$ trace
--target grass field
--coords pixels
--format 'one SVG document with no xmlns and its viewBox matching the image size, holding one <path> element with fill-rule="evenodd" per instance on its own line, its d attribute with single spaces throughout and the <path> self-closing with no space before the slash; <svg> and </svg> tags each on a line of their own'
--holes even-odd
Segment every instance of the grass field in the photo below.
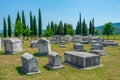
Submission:
<svg viewBox="0 0 120 80">
<path fill-rule="evenodd" d="M 8 55 L 4 54 L 4 51 L 0 51 L 0 80 L 120 80 L 120 46 L 116 47 L 108 47 L 104 48 L 107 52 L 109 56 L 107 56 L 101 57 L 101 64 L 105 65 L 104 66 L 100 68 L 97 68 L 89 70 L 81 70 L 71 67 L 67 65 L 62 65 L 65 67 L 62 69 L 54 70 L 50 70 L 45 67 L 45 66 L 48 62 L 48 58 L 46 57 L 41 57 L 37 56 L 37 52 L 38 52 L 37 48 L 31 48 L 29 42 L 30 41 L 25 41 L 25 44 L 24 42 L 23 46 L 24 52 L 12 55 Z M 42 73 L 33 75 L 25 75 L 21 70 L 21 55 L 25 52 L 28 52 L 32 54 L 38 58 L 39 58 L 39 68 Z M 66 45 L 66 48 L 61 48 L 57 45 L 51 45 L 52 47 L 52 51 L 54 51 L 58 53 L 62 56 L 62 63 L 64 60 L 64 52 L 68 51 L 72 51 L 72 43 Z M 85 45 L 85 47 L 87 50 L 88 52 L 90 49 L 90 45 Z M 120 43 L 119 39 L 118 41 L 117 39 L 116 42 Z"/>
</svg>

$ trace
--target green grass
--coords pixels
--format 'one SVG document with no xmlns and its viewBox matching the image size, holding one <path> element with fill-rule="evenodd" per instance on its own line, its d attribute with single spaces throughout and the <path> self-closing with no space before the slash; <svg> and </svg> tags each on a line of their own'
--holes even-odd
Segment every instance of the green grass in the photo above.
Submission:
<svg viewBox="0 0 120 80">
<path fill-rule="evenodd" d="M 107 52 L 109 56 L 107 56 L 101 57 L 101 64 L 105 65 L 104 66 L 100 68 L 97 68 L 89 70 L 81 70 L 71 67 L 67 65 L 62 65 L 65 67 L 62 69 L 54 70 L 50 70 L 45 67 L 45 66 L 48 62 L 48 58 L 46 57 L 40 57 L 36 55 L 38 51 L 37 48 L 31 48 L 29 42 L 30 41 L 25 41 L 25 44 L 24 42 L 23 46 L 24 52 L 12 55 L 8 55 L 4 54 L 4 51 L 0 51 L 0 80 L 120 80 L 120 46 L 116 47 L 108 47 L 104 48 Z M 21 55 L 25 52 L 28 52 L 34 55 L 38 58 L 39 58 L 39 68 L 42 73 L 33 75 L 26 75 L 22 72 L 21 67 Z M 58 53 L 62 56 L 62 63 L 64 60 L 64 52 L 68 51 L 72 51 L 72 47 L 73 43 L 71 43 L 66 45 L 66 48 L 60 48 L 59 45 L 55 45 L 53 44 L 51 45 L 52 49 L 52 51 L 54 51 Z M 87 50 L 88 52 L 90 49 L 90 45 L 85 45 L 85 47 Z M 120 43 L 119 39 L 118 41 L 117 39 L 116 42 Z"/>
</svg>

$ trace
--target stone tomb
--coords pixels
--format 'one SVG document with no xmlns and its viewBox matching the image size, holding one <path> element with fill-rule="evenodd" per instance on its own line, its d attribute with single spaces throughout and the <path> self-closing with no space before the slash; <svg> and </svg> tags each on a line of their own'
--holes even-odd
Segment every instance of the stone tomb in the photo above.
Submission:
<svg viewBox="0 0 120 80">
<path fill-rule="evenodd" d="M 83 44 L 78 43 L 74 43 L 73 48 L 75 51 L 86 51 L 86 49 L 85 49 Z"/>
<path fill-rule="evenodd" d="M 37 44 L 38 44 L 38 54 L 42 56 L 44 56 L 49 55 L 47 54 L 51 52 L 51 48 L 50 41 L 45 39 L 40 39 L 42 40 L 39 40 Z"/>
<path fill-rule="evenodd" d="M 105 50 L 91 50 L 90 53 L 95 54 L 102 56 L 106 56 L 107 54 Z"/>
<path fill-rule="evenodd" d="M 31 47 L 37 47 L 37 42 L 39 41 L 30 41 Z"/>
<path fill-rule="evenodd" d="M 74 35 L 76 36 L 73 36 L 73 42 L 76 43 L 80 43 L 81 40 L 82 42 L 82 36 L 78 35 Z"/>
<path fill-rule="evenodd" d="M 51 39 L 52 43 L 60 43 L 58 42 L 62 41 L 62 36 L 60 35 L 54 35 L 50 37 L 52 38 Z"/>
<path fill-rule="evenodd" d="M 63 38 L 66 43 L 70 43 L 72 40 L 72 36 L 68 35 L 65 35 Z"/>
<path fill-rule="evenodd" d="M 111 46 L 118 46 L 118 43 L 113 41 L 109 41 L 107 40 L 103 42 L 100 43 L 103 44 L 104 47 Z"/>
<path fill-rule="evenodd" d="M 65 52 L 64 54 L 65 64 L 69 64 L 68 65 L 82 69 L 92 69 L 90 68 L 100 67 L 101 66 L 100 63 L 100 56 L 95 54 L 88 53 L 84 52 Z"/>
<path fill-rule="evenodd" d="M 51 69 L 55 69 L 62 68 L 63 67 L 61 63 L 61 56 L 60 56 L 55 52 L 50 52 L 52 53 L 48 54 L 48 62 L 47 67 Z"/>
<path fill-rule="evenodd" d="M 103 50 L 103 45 L 101 44 L 91 44 L 91 50 Z"/>
<path fill-rule="evenodd" d="M 11 38 L 9 39 L 4 41 L 4 45 L 5 53 L 15 54 L 15 53 L 23 51 L 22 50 L 22 40 L 21 40 L 17 38 Z"/>
<path fill-rule="evenodd" d="M 28 53 L 26 53 L 21 56 L 22 62 L 22 68 L 23 72 L 27 74 L 27 75 L 31 74 L 40 73 L 38 66 L 38 59 L 32 55 Z"/>
<path fill-rule="evenodd" d="M 65 48 L 65 41 L 61 41 L 59 45 L 59 47 Z"/>
</svg>

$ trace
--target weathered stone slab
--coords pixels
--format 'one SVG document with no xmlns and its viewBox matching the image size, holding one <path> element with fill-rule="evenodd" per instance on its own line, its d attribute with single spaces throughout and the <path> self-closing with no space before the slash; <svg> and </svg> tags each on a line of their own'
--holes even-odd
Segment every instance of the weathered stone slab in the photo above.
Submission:
<svg viewBox="0 0 120 80">
<path fill-rule="evenodd" d="M 95 54 L 97 54 L 101 56 L 106 56 L 107 54 L 105 50 L 91 50 L 90 53 Z"/>
<path fill-rule="evenodd" d="M 22 62 L 22 69 L 24 73 L 28 75 L 33 74 L 40 73 L 38 66 L 38 59 L 32 55 L 28 53 L 26 53 L 21 56 Z"/>
<path fill-rule="evenodd" d="M 111 46 L 118 46 L 118 43 L 116 42 L 101 42 L 101 43 L 104 47 Z"/>
<path fill-rule="evenodd" d="M 59 45 L 59 47 L 65 48 L 65 43 L 66 45 L 65 41 L 61 41 Z"/>
<path fill-rule="evenodd" d="M 76 51 L 86 51 L 86 49 L 85 49 L 83 44 L 78 43 L 74 43 L 73 45 L 73 49 Z"/>
<path fill-rule="evenodd" d="M 56 52 L 52 52 L 48 54 L 48 62 L 47 67 L 51 69 L 56 69 L 63 68 L 62 64 L 61 63 L 61 56 L 59 56 Z"/>
<path fill-rule="evenodd" d="M 92 44 L 91 46 L 91 50 L 103 50 L 103 45 L 101 44 Z"/>
<path fill-rule="evenodd" d="M 68 35 L 65 35 L 63 38 L 66 43 L 70 43 L 72 40 L 72 36 Z"/>
<path fill-rule="evenodd" d="M 21 40 L 17 38 L 11 38 L 7 40 L 4 40 L 4 45 L 5 53 L 14 54 L 22 51 L 22 40 Z"/>
<path fill-rule="evenodd" d="M 30 41 L 31 47 L 37 47 L 37 42 L 39 41 Z"/>
<path fill-rule="evenodd" d="M 65 51 L 64 56 L 65 61 L 64 62 L 73 66 L 74 68 L 74 66 L 81 69 L 92 67 L 98 66 L 96 67 L 100 66 L 100 56 L 95 54 L 88 53 L 84 52 L 66 52 Z"/>
<path fill-rule="evenodd" d="M 51 48 L 50 41 L 45 39 L 40 39 L 42 40 L 39 40 L 37 44 L 38 44 L 38 54 L 42 56 L 47 56 L 49 52 L 50 53 L 51 52 Z"/>
<path fill-rule="evenodd" d="M 73 36 L 73 42 L 76 43 L 80 43 L 81 40 L 82 42 L 82 36 L 78 35 L 74 35 L 76 36 Z"/>
<path fill-rule="evenodd" d="M 54 43 L 58 42 L 58 44 L 61 40 L 62 42 L 62 36 L 60 35 L 53 35 L 52 37 L 51 35 L 51 40 L 53 43 L 56 42 Z"/>
</svg>

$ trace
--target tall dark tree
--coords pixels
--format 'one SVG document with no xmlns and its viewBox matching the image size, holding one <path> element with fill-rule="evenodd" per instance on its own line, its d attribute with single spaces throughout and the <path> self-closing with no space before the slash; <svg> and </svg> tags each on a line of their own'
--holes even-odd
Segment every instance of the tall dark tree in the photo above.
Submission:
<svg viewBox="0 0 120 80">
<path fill-rule="evenodd" d="M 11 37 L 12 35 L 12 29 L 11 18 L 9 14 L 8 17 L 8 36 Z"/>
<path fill-rule="evenodd" d="M 94 17 L 92 20 L 92 33 L 90 34 L 94 35 L 94 31 L 95 33 L 94 29 L 95 31 L 94 27 L 95 29 L 94 23 L 95 25 Z"/>
<path fill-rule="evenodd" d="M 33 36 L 33 21 L 32 12 L 30 10 L 30 28 L 31 34 L 30 32 L 31 39 Z"/>
<path fill-rule="evenodd" d="M 22 21 L 23 27 L 22 25 L 23 29 L 23 40 L 25 38 L 26 34 L 26 22 L 25 18 L 24 11 L 22 11 Z"/>
<path fill-rule="evenodd" d="M 81 23 L 77 22 L 76 33 L 76 35 L 80 35 L 80 24 Z"/>
<path fill-rule="evenodd" d="M 79 31 L 80 36 L 82 32 L 82 22 L 81 18 L 81 14 L 80 12 L 79 24 L 79 29 L 78 27 Z"/>
<path fill-rule="evenodd" d="M 67 23 L 64 23 L 64 35 L 67 35 Z"/>
<path fill-rule="evenodd" d="M 58 26 L 57 31 L 58 35 L 63 35 L 64 34 L 63 25 L 62 21 L 61 20 Z"/>
<path fill-rule="evenodd" d="M 77 22 L 76 31 L 76 35 L 81 35 L 82 31 L 82 27 L 81 16 L 81 12 L 80 14 L 79 21 Z"/>
<path fill-rule="evenodd" d="M 33 26 L 34 30 L 33 28 L 33 33 L 34 37 L 37 37 L 37 28 L 36 17 L 34 15 L 33 22 Z"/>
<path fill-rule="evenodd" d="M 51 21 L 51 29 L 53 30 L 53 34 L 55 34 L 55 28 L 54 23 L 55 22 Z"/>
<path fill-rule="evenodd" d="M 82 30 L 82 34 L 83 36 L 87 36 L 88 32 L 87 23 L 86 25 L 85 19 L 83 19 L 82 28 L 83 26 Z"/>
<path fill-rule="evenodd" d="M 39 12 L 38 21 L 38 31 L 39 29 L 38 33 L 40 34 L 38 34 L 40 39 L 41 35 L 42 35 L 42 21 L 41 14 L 41 10 L 39 8 Z"/>
<path fill-rule="evenodd" d="M 54 29 L 55 29 L 54 32 L 55 30 L 54 35 L 57 35 L 57 29 L 58 27 L 56 23 L 55 22 Z"/>
<path fill-rule="evenodd" d="M 3 18 L 3 35 L 6 39 L 7 35 L 7 27 L 5 18 Z"/>
<path fill-rule="evenodd" d="M 92 32 L 92 24 L 90 19 L 89 26 L 89 33 L 91 36 Z"/>
</svg>

